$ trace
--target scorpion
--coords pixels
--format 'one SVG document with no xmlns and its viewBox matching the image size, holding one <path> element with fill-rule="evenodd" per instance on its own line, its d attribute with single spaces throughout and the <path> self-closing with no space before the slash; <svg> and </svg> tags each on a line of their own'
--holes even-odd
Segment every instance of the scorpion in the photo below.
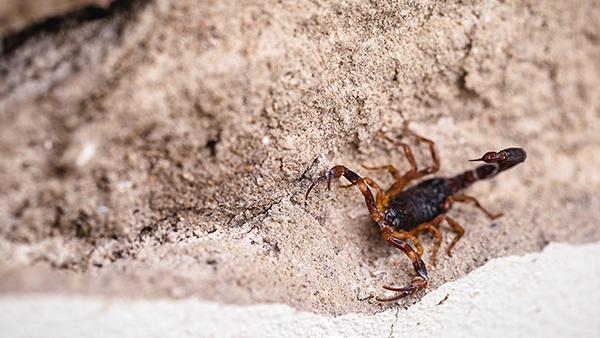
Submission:
<svg viewBox="0 0 600 338">
<path fill-rule="evenodd" d="M 447 248 L 447 253 L 451 258 L 453 248 L 465 233 L 464 227 L 446 214 L 455 202 L 471 202 L 491 219 L 499 218 L 503 213 L 491 213 L 473 197 L 460 192 L 478 180 L 488 179 L 524 161 L 527 156 L 525 150 L 520 148 L 508 148 L 496 152 L 492 151 L 485 153 L 482 157 L 471 161 L 483 161 L 482 165 L 452 177 L 435 177 L 424 180 L 417 184 L 405 189 L 409 183 L 440 171 L 440 161 L 436 151 L 434 142 L 413 132 L 408 126 L 408 121 L 404 121 L 404 134 L 413 135 L 417 144 L 421 142 L 428 144 L 432 160 L 431 165 L 419 170 L 410 146 L 403 142 L 399 143 L 410 165 L 410 169 L 403 174 L 392 165 L 376 167 L 363 166 L 366 170 L 389 171 L 395 182 L 385 191 L 370 177 L 361 177 L 353 171 L 342 165 L 336 165 L 315 180 L 306 192 L 305 199 L 319 182 L 326 182 L 329 190 L 332 180 L 343 176 L 351 183 L 343 188 L 357 186 L 364 197 L 371 218 L 378 226 L 383 239 L 403 252 L 411 261 L 416 274 L 409 284 L 403 287 L 383 286 L 385 290 L 396 292 L 394 296 L 387 298 L 376 297 L 377 301 L 386 302 L 394 301 L 423 289 L 428 285 L 429 280 L 426 267 L 422 259 L 423 248 L 417 237 L 420 233 L 427 232 L 433 235 L 434 241 L 430 262 L 435 266 L 437 254 L 443 238 L 438 228 L 441 222 L 445 221 L 456 235 Z M 415 248 L 408 244 L 409 239 Z M 384 135 L 388 141 L 395 142 Z M 376 192 L 375 198 L 371 189 Z"/>
</svg>

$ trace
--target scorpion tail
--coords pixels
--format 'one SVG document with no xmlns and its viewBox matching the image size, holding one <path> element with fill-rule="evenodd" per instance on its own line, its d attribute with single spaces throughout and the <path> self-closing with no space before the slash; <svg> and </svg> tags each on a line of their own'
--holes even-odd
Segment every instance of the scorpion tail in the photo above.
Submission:
<svg viewBox="0 0 600 338">
<path fill-rule="evenodd" d="M 471 170 L 466 171 L 456 176 L 449 179 L 453 192 L 455 193 L 469 186 L 479 180 L 492 178 L 499 173 L 508 169 L 526 160 L 527 155 L 524 149 L 520 148 L 508 148 L 497 152 L 488 152 L 478 159 L 470 160 L 473 161 L 481 161 L 486 163 Z"/>
</svg>

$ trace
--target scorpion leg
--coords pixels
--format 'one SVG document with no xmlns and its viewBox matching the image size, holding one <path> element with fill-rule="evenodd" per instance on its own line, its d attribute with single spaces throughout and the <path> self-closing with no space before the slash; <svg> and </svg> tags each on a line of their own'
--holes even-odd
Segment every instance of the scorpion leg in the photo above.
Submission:
<svg viewBox="0 0 600 338">
<path fill-rule="evenodd" d="M 406 242 L 406 240 L 410 240 L 414 245 L 416 251 L 420 258 L 423 254 L 423 247 L 417 237 L 413 234 L 402 230 L 398 231 L 396 230 L 392 230 L 387 232 L 389 232 L 389 237 L 392 237 L 398 240 L 402 240 L 402 241 Z M 386 235 L 382 235 L 384 239 L 389 241 L 390 240 L 384 236 Z"/>
<path fill-rule="evenodd" d="M 375 171 L 388 171 L 392 177 L 396 180 L 400 180 L 402 176 L 398 170 L 393 165 L 389 165 L 374 167 L 363 165 L 362 166 L 362 167 L 368 170 Z"/>
<path fill-rule="evenodd" d="M 473 202 L 476 207 L 482 211 L 491 219 L 495 219 L 503 215 L 500 213 L 496 214 L 492 213 L 486 209 L 478 202 L 476 198 L 466 195 L 452 195 L 447 198 L 444 203 L 443 207 L 447 211 L 451 208 L 454 202 Z M 451 228 L 456 234 L 455 238 L 451 242 L 447 249 L 447 254 L 452 257 L 452 251 L 454 247 L 464 234 L 465 232 L 464 228 L 453 219 L 447 216 L 446 215 L 445 219 L 448 224 Z"/>
<path fill-rule="evenodd" d="M 419 172 L 422 176 L 432 174 L 438 171 L 440 167 L 440 161 L 435 148 L 435 143 L 431 140 L 419 135 L 413 131 L 408 127 L 408 122 L 406 119 L 404 122 L 404 131 L 409 134 L 410 134 L 416 138 L 417 142 L 423 142 L 428 144 L 433 163 L 432 165 L 421 170 Z"/>
<path fill-rule="evenodd" d="M 433 219 L 431 222 L 421 224 L 414 229 L 409 232 L 416 237 L 423 232 L 430 232 L 434 237 L 434 245 L 432 250 L 431 259 L 431 264 L 434 265 L 436 264 L 436 260 L 440 245 L 441 245 L 442 237 L 441 233 L 437 227 L 442 220 L 444 220 L 444 215 L 442 214 Z"/>
<path fill-rule="evenodd" d="M 385 206 L 390 198 L 403 190 L 407 184 L 414 180 L 438 171 L 440 167 L 440 162 L 435 147 L 435 143 L 429 139 L 428 139 L 417 134 L 408 127 L 408 121 L 404 120 L 404 129 L 406 133 L 411 135 L 416 138 L 417 142 L 424 142 L 428 144 L 433 163 L 429 166 L 419 170 L 418 169 L 414 155 L 409 145 L 405 143 L 400 144 L 402 147 L 405 155 L 410 164 L 411 168 L 395 181 L 395 182 L 386 193 Z"/>
<path fill-rule="evenodd" d="M 397 194 L 402 191 L 409 182 L 418 178 L 423 175 L 419 174 L 415 158 L 409 145 L 404 143 L 401 143 L 405 156 L 409 162 L 411 167 L 408 171 L 398 177 L 395 176 L 395 181 L 391 187 L 386 191 L 384 201 L 384 205 L 387 205 L 392 196 Z"/>
<path fill-rule="evenodd" d="M 447 198 L 444 203 L 444 209 L 449 210 L 454 202 L 473 202 L 475 206 L 486 214 L 492 220 L 502 216 L 504 214 L 500 213 L 495 214 L 482 207 L 481 205 L 477 200 L 477 199 L 471 196 L 465 195 L 452 195 Z"/>
<path fill-rule="evenodd" d="M 376 300 L 383 302 L 389 302 L 394 301 L 411 294 L 426 287 L 428 283 L 427 271 L 424 263 L 415 250 L 405 241 L 397 237 L 397 232 L 395 232 L 390 228 L 388 227 L 382 230 L 382 237 L 396 247 L 404 252 L 412 262 L 414 268 L 418 275 L 414 277 L 409 285 L 405 287 L 397 287 L 383 286 L 384 289 L 391 291 L 399 292 L 397 295 L 389 298 L 376 297 Z"/>
<path fill-rule="evenodd" d="M 376 203 L 377 207 L 381 210 L 383 210 L 383 205 L 384 193 L 382 189 L 379 184 L 378 185 L 375 181 L 368 177 L 363 177 L 363 179 L 367 184 L 369 187 L 373 188 L 376 192 Z M 339 186 L 342 188 L 349 188 L 355 185 L 352 182 L 351 184 Z"/>
<path fill-rule="evenodd" d="M 387 166 L 388 170 L 394 178 L 396 182 L 405 180 L 409 177 L 417 173 L 417 164 L 411 149 L 409 145 L 403 142 L 399 144 L 403 149 L 405 156 L 409 162 L 411 168 L 404 174 L 400 174 L 396 168 L 391 165 Z M 396 143 L 395 141 L 384 134 L 381 136 L 391 143 Z M 371 168 L 375 170 L 387 167 L 383 166 L 385 167 Z"/>
<path fill-rule="evenodd" d="M 454 247 L 464 234 L 465 232 L 464 228 L 460 225 L 453 219 L 445 215 L 445 219 L 451 228 L 456 234 L 455 238 L 454 238 L 450 244 L 447 249 L 447 253 L 451 258 L 452 254 L 452 250 Z"/>
</svg>

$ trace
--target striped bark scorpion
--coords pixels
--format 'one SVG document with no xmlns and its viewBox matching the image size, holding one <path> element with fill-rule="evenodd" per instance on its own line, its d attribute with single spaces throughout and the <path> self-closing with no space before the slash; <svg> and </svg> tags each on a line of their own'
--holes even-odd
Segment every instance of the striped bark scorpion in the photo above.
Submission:
<svg viewBox="0 0 600 338">
<path fill-rule="evenodd" d="M 330 190 L 331 180 L 344 176 L 351 184 L 342 187 L 357 186 L 364 197 L 371 217 L 378 225 L 382 238 L 406 254 L 411 261 L 417 275 L 408 286 L 402 287 L 382 286 L 387 290 L 398 293 L 390 298 L 375 297 L 378 301 L 387 302 L 397 300 L 425 288 L 429 282 L 426 266 L 422 260 L 423 248 L 417 237 L 421 232 L 429 232 L 434 236 L 434 243 L 431 256 L 431 262 L 433 266 L 443 237 L 438 228 L 444 219 L 456 235 L 447 248 L 447 254 L 452 257 L 452 249 L 466 232 L 462 226 L 446 214 L 455 202 L 471 202 L 491 219 L 501 217 L 501 213 L 494 214 L 483 207 L 474 197 L 460 193 L 464 189 L 479 180 L 488 179 L 524 161 L 527 155 L 523 148 L 509 148 L 496 152 L 488 152 L 480 158 L 470 161 L 481 161 L 486 163 L 453 177 L 436 177 L 425 180 L 406 189 L 407 185 L 413 181 L 435 173 L 440 169 L 440 163 L 434 142 L 413 132 L 404 121 L 405 134 L 412 135 L 417 141 L 427 143 L 434 164 L 419 170 L 409 144 L 401 142 L 400 144 L 411 168 L 402 175 L 393 165 L 378 167 L 362 166 L 369 170 L 388 171 L 394 179 L 393 185 L 385 191 L 375 181 L 368 177 L 363 178 L 345 166 L 336 165 L 314 181 L 305 194 L 306 200 L 311 190 L 320 182 L 326 182 Z M 371 189 L 377 193 L 374 199 Z M 388 141 L 395 142 L 385 135 Z M 409 239 L 415 248 L 408 244 Z"/>
</svg>

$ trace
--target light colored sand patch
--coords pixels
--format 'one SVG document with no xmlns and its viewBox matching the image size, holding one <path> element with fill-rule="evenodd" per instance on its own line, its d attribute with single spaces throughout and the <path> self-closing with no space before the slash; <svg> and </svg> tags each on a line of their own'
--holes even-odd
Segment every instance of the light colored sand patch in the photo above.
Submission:
<svg viewBox="0 0 600 338">
<path fill-rule="evenodd" d="M 405 310 L 389 310 L 375 315 L 351 314 L 335 317 L 297 311 L 283 304 L 244 306 L 223 305 L 194 299 L 180 300 L 135 300 L 49 295 L 3 296 L 0 300 L 0 331 L 7 337 L 192 337 L 279 337 L 283 336 L 340 337 L 358 336 L 465 337 L 593 337 L 600 336 L 600 264 L 600 243 L 580 246 L 552 244 L 541 253 L 495 259 L 461 279 L 444 285 L 424 297 L 421 302 Z"/>
</svg>

